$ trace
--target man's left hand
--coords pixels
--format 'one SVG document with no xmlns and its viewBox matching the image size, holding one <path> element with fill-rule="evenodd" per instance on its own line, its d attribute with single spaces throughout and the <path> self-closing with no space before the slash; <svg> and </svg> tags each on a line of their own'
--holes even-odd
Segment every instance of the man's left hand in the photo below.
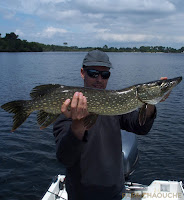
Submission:
<svg viewBox="0 0 184 200">
<path fill-rule="evenodd" d="M 171 91 L 167 93 L 160 101 L 160 102 L 164 102 L 169 96 L 171 92 Z M 167 77 L 161 77 L 160 80 L 167 80 Z"/>
</svg>

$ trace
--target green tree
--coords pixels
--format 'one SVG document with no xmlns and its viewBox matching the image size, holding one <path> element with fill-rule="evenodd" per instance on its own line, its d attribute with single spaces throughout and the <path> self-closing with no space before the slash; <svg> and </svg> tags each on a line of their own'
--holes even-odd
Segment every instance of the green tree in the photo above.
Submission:
<svg viewBox="0 0 184 200">
<path fill-rule="evenodd" d="M 107 47 L 109 46 L 105 45 L 104 44 L 103 49 L 107 50 L 109 48 Z"/>
<path fill-rule="evenodd" d="M 184 47 L 182 47 L 178 50 L 180 53 L 184 53 Z"/>
<path fill-rule="evenodd" d="M 14 40 L 18 39 L 18 35 L 17 35 L 13 32 L 9 33 L 11 34 L 6 33 L 5 40 Z"/>
</svg>

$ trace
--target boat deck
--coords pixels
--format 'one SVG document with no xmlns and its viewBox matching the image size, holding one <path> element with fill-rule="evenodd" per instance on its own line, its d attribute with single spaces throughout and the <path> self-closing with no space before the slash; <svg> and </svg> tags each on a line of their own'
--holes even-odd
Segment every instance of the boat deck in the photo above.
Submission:
<svg viewBox="0 0 184 200">
<path fill-rule="evenodd" d="M 178 182 L 179 181 L 168 181 L 154 180 L 149 186 L 145 186 L 141 184 L 128 182 L 126 184 L 126 193 L 122 195 L 122 200 L 184 200 L 184 190 L 182 181 Z M 68 196 L 66 191 L 64 182 L 65 178 L 66 177 L 62 175 L 58 175 L 55 180 L 54 180 L 46 193 L 42 199 L 43 200 L 67 200 Z"/>
</svg>

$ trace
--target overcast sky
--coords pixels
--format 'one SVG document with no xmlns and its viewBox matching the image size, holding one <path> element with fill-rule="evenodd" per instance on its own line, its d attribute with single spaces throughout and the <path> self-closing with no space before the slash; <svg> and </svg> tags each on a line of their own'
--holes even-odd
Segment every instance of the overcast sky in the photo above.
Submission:
<svg viewBox="0 0 184 200">
<path fill-rule="evenodd" d="M 19 35 L 19 39 L 25 39 L 29 41 L 34 41 L 49 44 L 63 45 L 66 41 L 69 46 L 88 47 L 86 46 L 94 47 L 107 45 L 109 47 L 134 47 L 132 46 L 140 47 L 141 45 L 158 46 L 156 45 L 167 46 L 177 48 L 184 46 L 184 0 L 28 0 L 0 0 L 0 32 L 3 38 L 6 33 L 14 32 Z"/>
</svg>

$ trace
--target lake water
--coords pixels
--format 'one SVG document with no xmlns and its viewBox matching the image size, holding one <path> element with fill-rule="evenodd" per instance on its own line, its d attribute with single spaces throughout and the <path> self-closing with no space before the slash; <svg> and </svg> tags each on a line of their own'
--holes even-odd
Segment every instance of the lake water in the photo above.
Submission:
<svg viewBox="0 0 184 200">
<path fill-rule="evenodd" d="M 0 110 L 0 199 L 5 200 L 33 200 L 40 199 L 45 192 L 54 176 L 65 172 L 64 167 L 57 160 L 55 154 L 55 142 L 52 133 L 52 126 L 40 131 L 36 121 L 36 112 L 32 113 L 25 123 L 16 131 L 11 134 L 12 119 L 10 114 L 1 109 Z M 184 88 L 183 81 L 174 89 L 168 100 L 157 105 L 158 113 L 152 129 L 148 135 L 144 136 L 138 136 L 140 157 L 139 166 L 131 178 L 132 181 L 146 184 L 150 184 L 154 179 L 175 180 L 184 180 Z M 29 99 L 29 93 L 33 87 L 41 84 L 54 83 L 76 86 L 83 86 L 83 82 L 80 76 L 80 68 L 84 57 L 86 53 L 82 52 L 56 52 L 52 53 L 0 53 L 0 105 L 12 100 L 25 99 Z M 109 81 L 108 89 L 120 89 L 134 84 L 156 80 L 163 76 L 170 78 L 184 75 L 184 54 L 138 53 L 108 53 L 114 67 L 111 71 L 112 75 Z"/>
</svg>

